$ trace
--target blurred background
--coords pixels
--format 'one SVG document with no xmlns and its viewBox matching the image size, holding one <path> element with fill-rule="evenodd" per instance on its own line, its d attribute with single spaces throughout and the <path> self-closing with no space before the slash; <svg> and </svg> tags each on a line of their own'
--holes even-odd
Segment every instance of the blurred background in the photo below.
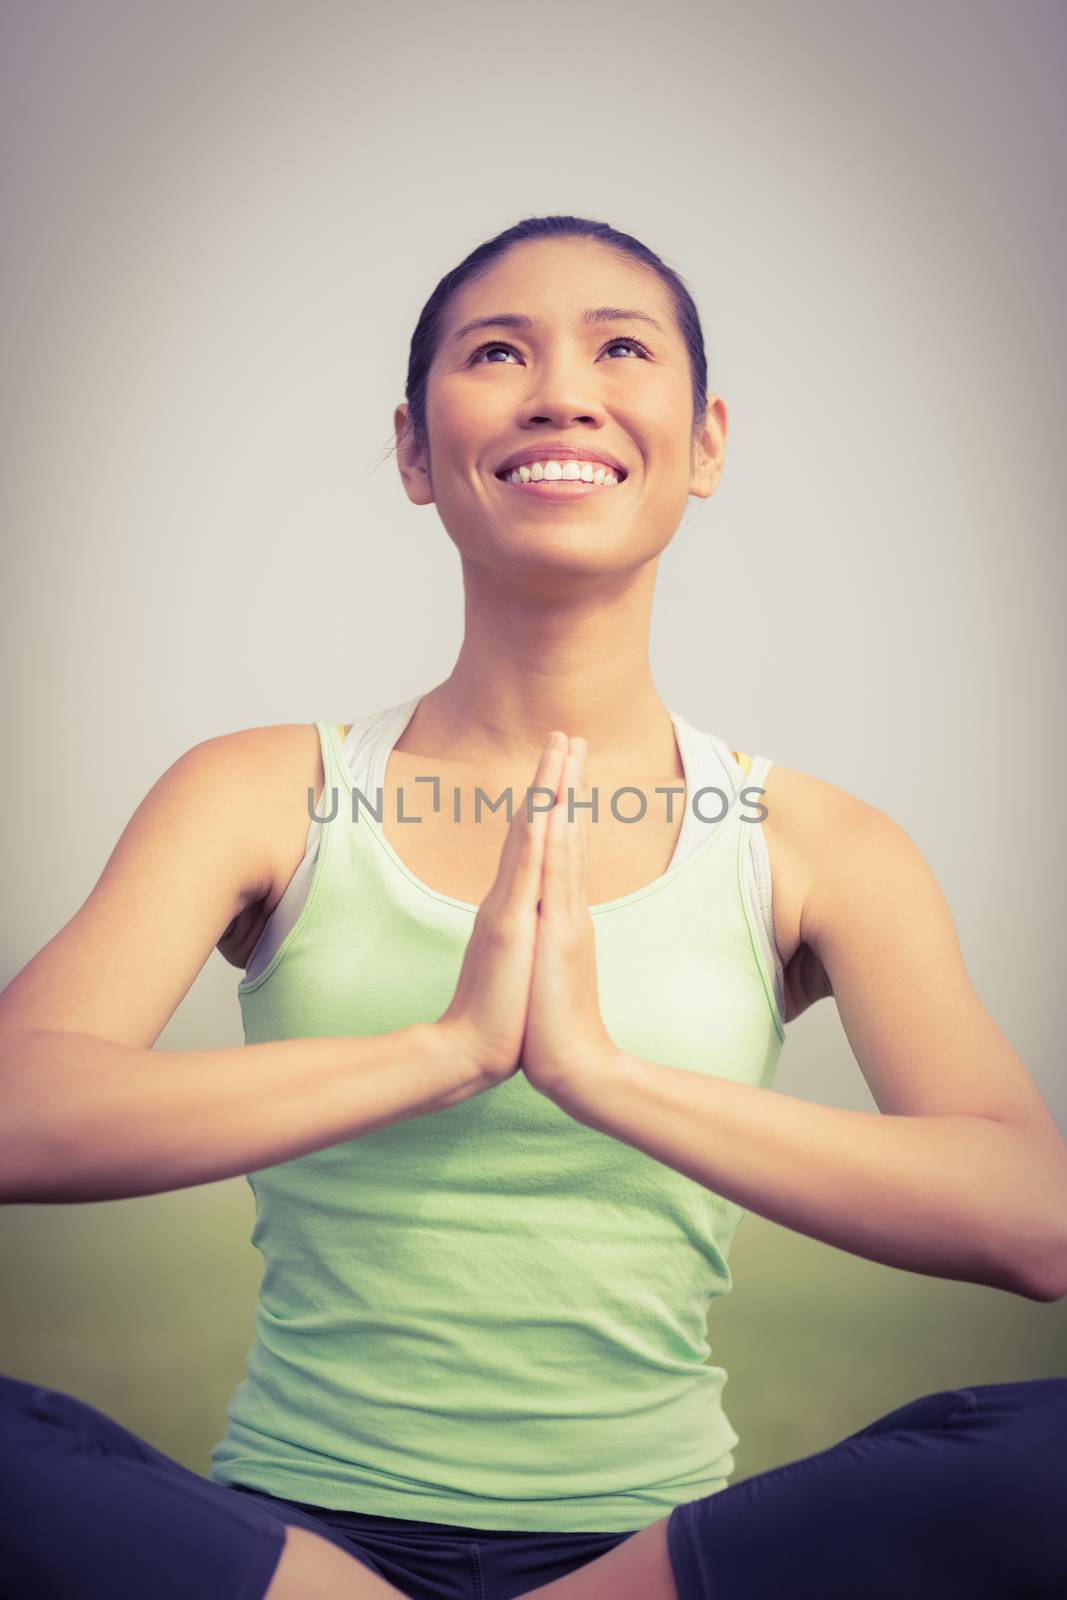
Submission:
<svg viewBox="0 0 1067 1600">
<path fill-rule="evenodd" d="M 8 777 L 0 802 L 5 902 L 0 981 L 6 983 L 83 903 L 136 804 L 181 751 L 214 734 L 265 723 L 353 719 L 431 687 L 451 670 L 463 620 L 458 558 L 433 509 L 409 504 L 388 449 L 417 314 L 439 278 L 479 242 L 529 214 L 576 213 L 634 233 L 684 276 L 703 316 L 711 388 L 728 404 L 726 474 L 711 501 L 693 501 L 661 562 L 651 656 L 661 696 L 696 726 L 846 788 L 895 817 L 919 844 L 951 903 L 971 978 L 1067 1132 L 1058 1001 L 1062 842 L 1049 798 L 1062 791 L 1064 314 L 1067 13 L 1055 0 L 943 0 L 624 4 L 368 8 L 352 4 L 4 0 L 0 7 L 0 178 L 2 182 L 2 695 Z M 86 1399 L 201 1473 L 249 1349 L 261 1260 L 249 1242 L 253 1198 L 241 1178 L 166 1195 L 83 1205 L 7 1206 L 0 1211 L 0 1370 Z M 737 1479 L 823 1447 L 908 1398 L 935 1388 L 1067 1374 L 1067 1301 L 1052 1305 L 876 1265 L 750 1216 L 735 1239 L 733 1294 L 712 1312 L 712 1359 L 730 1371 L 724 1405 L 739 1434 Z M 775 1091 L 854 1109 L 875 1109 L 830 1000 L 790 1024 Z M 160 1051 L 240 1044 L 237 973 L 215 952 L 157 1043 Z"/>
</svg>

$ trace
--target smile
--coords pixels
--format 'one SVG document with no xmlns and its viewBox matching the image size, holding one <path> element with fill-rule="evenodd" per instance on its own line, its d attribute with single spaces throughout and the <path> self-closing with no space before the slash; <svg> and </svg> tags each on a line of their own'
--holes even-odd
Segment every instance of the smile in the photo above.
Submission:
<svg viewBox="0 0 1067 1600">
<path fill-rule="evenodd" d="M 501 483 L 525 493 L 548 499 L 572 499 L 608 488 L 617 488 L 626 477 L 626 473 L 598 461 L 570 459 L 563 462 L 548 459 L 534 461 L 498 471 L 495 475 Z"/>
<path fill-rule="evenodd" d="M 612 490 L 621 485 L 606 481 L 601 483 L 587 482 L 580 479 L 547 479 L 526 481 L 503 478 L 497 475 L 499 482 L 512 491 L 539 498 L 568 500 Z"/>
</svg>

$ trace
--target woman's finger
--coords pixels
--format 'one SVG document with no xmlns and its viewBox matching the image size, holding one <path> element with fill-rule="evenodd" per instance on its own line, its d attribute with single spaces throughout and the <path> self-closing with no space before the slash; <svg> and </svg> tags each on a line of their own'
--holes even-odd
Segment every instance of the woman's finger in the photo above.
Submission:
<svg viewBox="0 0 1067 1600">
<path fill-rule="evenodd" d="M 548 795 L 543 793 L 531 796 L 532 811 L 529 823 L 524 825 L 533 845 L 523 856 L 523 867 L 527 887 L 535 902 L 539 895 L 546 834 L 551 813 Z M 547 750 L 547 759 L 539 767 L 534 787 L 550 791 L 553 797 L 558 794 L 567 746 L 567 736 L 563 733 L 553 734 L 553 742 Z M 526 795 L 523 796 L 523 811 L 526 807 Z"/>
<path fill-rule="evenodd" d="M 584 873 L 583 865 L 585 833 L 589 814 L 582 803 L 587 799 L 585 780 L 585 755 L 587 748 L 587 740 L 577 736 L 571 740 L 571 749 L 573 754 L 574 816 L 567 826 L 568 879 L 572 914 L 577 915 L 585 908 Z"/>
<path fill-rule="evenodd" d="M 526 856 L 527 865 L 533 860 L 540 866 L 540 845 L 545 823 L 545 813 L 536 807 L 544 806 L 546 795 L 532 796 L 534 810 L 527 821 L 527 793 L 524 789 L 518 802 L 513 804 L 512 816 L 503 845 L 495 884 L 510 887 L 516 880 L 528 838 L 535 846 Z M 548 742 L 542 752 L 531 784 L 532 788 L 556 789 L 567 743 L 566 735 L 557 730 L 550 734 Z"/>
<path fill-rule="evenodd" d="M 587 905 L 588 901 L 587 889 L 589 868 L 592 854 L 592 844 L 593 810 L 586 811 L 581 841 L 582 866 L 581 875 L 581 890 L 583 906 Z M 583 759 L 583 783 L 586 800 L 591 800 L 592 792 L 588 770 L 588 744 L 586 743 L 585 755 Z"/>
<path fill-rule="evenodd" d="M 548 817 L 542 877 L 541 904 L 542 913 L 561 914 L 568 910 L 571 898 L 567 809 L 568 788 L 574 785 L 576 765 L 573 753 L 568 749 L 562 772 L 557 802 Z"/>
</svg>

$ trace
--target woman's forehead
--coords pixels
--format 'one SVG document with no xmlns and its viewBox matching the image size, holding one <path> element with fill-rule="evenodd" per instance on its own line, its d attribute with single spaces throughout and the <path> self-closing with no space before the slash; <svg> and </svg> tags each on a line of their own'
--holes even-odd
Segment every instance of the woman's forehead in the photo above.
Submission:
<svg viewBox="0 0 1067 1600">
<path fill-rule="evenodd" d="M 527 242 L 514 246 L 477 277 L 457 286 L 447 306 L 444 331 L 447 338 L 475 318 L 528 316 L 533 323 L 574 324 L 597 320 L 590 313 L 610 306 L 627 312 L 641 311 L 659 323 L 662 331 L 670 320 L 670 306 L 659 276 L 615 251 L 588 240 L 559 239 Z"/>
</svg>

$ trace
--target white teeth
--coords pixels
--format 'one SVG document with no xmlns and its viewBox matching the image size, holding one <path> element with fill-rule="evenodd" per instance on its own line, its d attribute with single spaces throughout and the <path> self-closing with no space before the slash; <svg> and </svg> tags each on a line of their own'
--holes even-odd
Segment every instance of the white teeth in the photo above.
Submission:
<svg viewBox="0 0 1067 1600">
<path fill-rule="evenodd" d="M 538 461 L 513 469 L 505 481 L 516 483 L 547 481 L 581 481 L 589 483 L 617 485 L 620 480 L 613 469 L 586 461 L 570 459 L 562 462 L 552 460 Z"/>
</svg>

